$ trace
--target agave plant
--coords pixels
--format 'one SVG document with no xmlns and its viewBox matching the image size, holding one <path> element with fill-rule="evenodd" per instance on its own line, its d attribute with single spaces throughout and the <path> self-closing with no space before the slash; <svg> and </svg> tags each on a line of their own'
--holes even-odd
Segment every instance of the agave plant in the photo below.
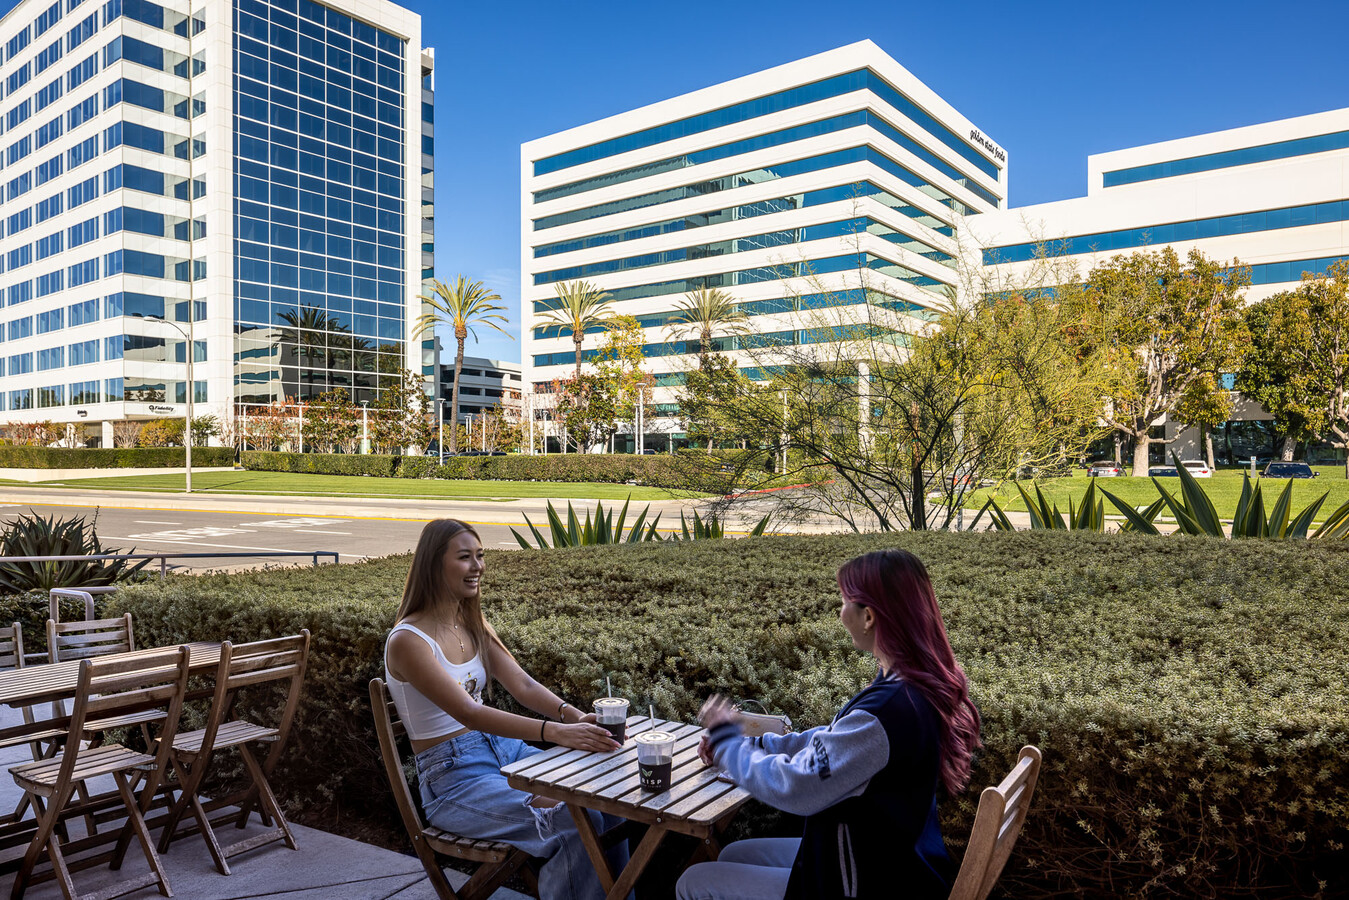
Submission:
<svg viewBox="0 0 1349 900">
<path fill-rule="evenodd" d="M 1157 533 L 1152 521 L 1163 506 L 1160 501 L 1141 513 L 1127 507 L 1096 484 L 1096 480 L 1092 479 L 1079 503 L 1069 498 L 1069 511 L 1066 520 L 1056 504 L 1051 504 L 1037 484 L 1034 499 L 1019 483 L 1015 484 L 1028 510 L 1032 530 L 1065 530 L 1103 532 L 1105 524 L 1105 501 L 1097 496 L 1098 492 L 1117 506 L 1126 509 L 1132 516 L 1120 530 L 1125 531 L 1141 530 L 1146 533 Z M 1015 527 L 994 499 L 990 498 L 975 519 L 976 524 L 985 511 L 989 511 L 994 529 L 1011 532 Z"/>
<path fill-rule="evenodd" d="M 709 513 L 705 519 L 701 518 L 696 510 L 693 513 L 693 526 L 691 530 L 681 509 L 681 531 L 671 535 L 670 540 L 679 541 L 685 541 L 709 539 L 720 539 L 725 537 L 724 522 L 718 519 L 714 513 Z M 748 534 L 752 537 L 762 536 L 770 520 L 770 515 L 765 515 Z"/>
<path fill-rule="evenodd" d="M 630 499 L 624 505 L 615 523 L 613 508 L 606 512 L 601 502 L 597 502 L 593 521 L 588 510 L 582 524 L 569 501 L 567 505 L 567 521 L 565 525 L 549 500 L 546 509 L 552 540 L 551 546 L 543 533 L 525 516 L 527 524 L 540 549 L 642 542 L 660 540 L 655 531 L 660 518 L 659 512 L 650 523 L 646 522 L 649 505 L 641 512 L 624 537 L 624 531 Z M 533 549 L 525 537 L 512 528 L 512 534 L 523 549 Z"/>
<path fill-rule="evenodd" d="M 0 539 L 0 556 L 13 557 L 85 556 L 123 553 L 119 549 L 102 546 L 93 526 L 82 517 L 66 519 L 46 518 L 39 515 L 20 515 L 18 519 L 3 524 L 4 532 Z M 0 563 L 0 592 L 15 593 L 64 587 L 103 586 L 125 579 L 142 569 L 149 561 L 144 559 L 130 566 L 126 560 L 84 560 Z"/>
</svg>

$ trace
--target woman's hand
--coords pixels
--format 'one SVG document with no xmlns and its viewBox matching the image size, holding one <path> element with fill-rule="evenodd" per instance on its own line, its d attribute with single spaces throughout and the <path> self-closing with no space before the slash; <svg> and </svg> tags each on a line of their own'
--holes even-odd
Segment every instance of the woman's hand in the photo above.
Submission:
<svg viewBox="0 0 1349 900">
<path fill-rule="evenodd" d="M 697 752 L 700 760 L 707 766 L 714 766 L 715 760 L 712 751 L 710 739 L 707 734 L 703 734 L 700 739 Z"/>
<path fill-rule="evenodd" d="M 545 738 L 553 743 L 573 749 L 597 752 L 606 752 L 619 749 L 621 745 L 616 742 L 609 731 L 593 723 L 583 722 L 572 724 L 553 723 L 545 726 Z"/>
<path fill-rule="evenodd" d="M 592 712 L 582 716 L 576 721 L 579 723 L 588 723 L 593 724 L 597 722 L 596 714 Z"/>
<path fill-rule="evenodd" d="M 720 694 L 711 696 L 703 705 L 698 716 L 699 723 L 706 729 L 710 731 L 721 725 L 734 722 L 738 722 L 739 714 L 731 702 Z"/>
</svg>

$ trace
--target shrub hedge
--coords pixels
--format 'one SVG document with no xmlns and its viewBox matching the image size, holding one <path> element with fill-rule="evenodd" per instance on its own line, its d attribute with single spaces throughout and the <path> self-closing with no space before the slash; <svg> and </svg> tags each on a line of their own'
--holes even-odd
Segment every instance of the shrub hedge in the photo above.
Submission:
<svg viewBox="0 0 1349 900">
<path fill-rule="evenodd" d="M 386 477 L 566 482 L 629 483 L 684 487 L 718 493 L 730 488 L 730 476 L 717 473 L 718 465 L 702 452 L 638 456 L 633 454 L 568 454 L 446 457 L 443 466 L 435 456 L 405 456 L 247 451 L 241 455 L 241 463 L 248 470 L 343 475 L 372 475 Z"/>
<path fill-rule="evenodd" d="M 0 446 L 0 468 L 48 469 L 113 468 L 150 468 L 183 467 L 185 463 L 185 449 L 180 447 L 140 448 L 62 448 L 19 446 Z M 212 467 L 228 467 L 234 465 L 234 449 L 230 447 L 193 447 L 193 466 Z"/>
<path fill-rule="evenodd" d="M 977 762 L 972 788 L 942 808 L 948 842 L 959 848 L 972 822 L 978 787 L 999 780 L 1027 741 L 1042 747 L 1046 760 L 1031 815 L 1003 884 L 1014 896 L 1332 896 L 1349 887 L 1349 547 L 1050 532 L 784 537 L 489 554 L 485 606 L 492 621 L 528 671 L 580 706 L 599 693 L 607 673 L 620 693 L 672 716 L 689 717 L 713 690 L 760 700 L 804 727 L 822 723 L 873 673 L 839 627 L 834 572 L 843 560 L 872 549 L 900 544 L 929 564 L 956 650 L 983 714 L 985 749 Z M 253 639 L 310 628 L 315 638 L 300 723 L 278 784 L 293 803 L 388 804 L 370 788 L 382 782 L 364 687 L 377 673 L 409 560 L 406 556 L 339 567 L 172 578 L 121 590 L 111 605 L 135 614 L 138 637 L 148 646 L 194 639 Z"/>
</svg>

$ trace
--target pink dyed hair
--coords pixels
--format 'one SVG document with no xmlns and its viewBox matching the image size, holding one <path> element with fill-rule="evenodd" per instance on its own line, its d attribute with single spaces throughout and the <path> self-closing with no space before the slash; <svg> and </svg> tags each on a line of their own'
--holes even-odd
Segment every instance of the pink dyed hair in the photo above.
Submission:
<svg viewBox="0 0 1349 900">
<path fill-rule="evenodd" d="M 941 738 L 939 776 L 948 796 L 955 796 L 968 782 L 973 754 L 980 746 L 980 715 L 969 695 L 967 676 L 955 658 L 926 568 L 916 556 L 901 549 L 875 551 L 848 561 L 840 569 L 836 580 L 845 598 L 871 609 L 875 620 L 876 636 L 875 653 L 888 673 L 914 685 L 939 714 Z"/>
</svg>

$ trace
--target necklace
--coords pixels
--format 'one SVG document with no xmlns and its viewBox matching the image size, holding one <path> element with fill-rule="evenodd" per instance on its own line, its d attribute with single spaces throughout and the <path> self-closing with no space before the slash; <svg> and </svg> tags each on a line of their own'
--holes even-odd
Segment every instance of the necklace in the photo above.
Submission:
<svg viewBox="0 0 1349 900">
<path fill-rule="evenodd" d="M 456 623 L 451 623 L 456 638 L 460 647 L 461 654 L 466 653 L 466 647 L 459 630 L 459 625 Z"/>
</svg>

